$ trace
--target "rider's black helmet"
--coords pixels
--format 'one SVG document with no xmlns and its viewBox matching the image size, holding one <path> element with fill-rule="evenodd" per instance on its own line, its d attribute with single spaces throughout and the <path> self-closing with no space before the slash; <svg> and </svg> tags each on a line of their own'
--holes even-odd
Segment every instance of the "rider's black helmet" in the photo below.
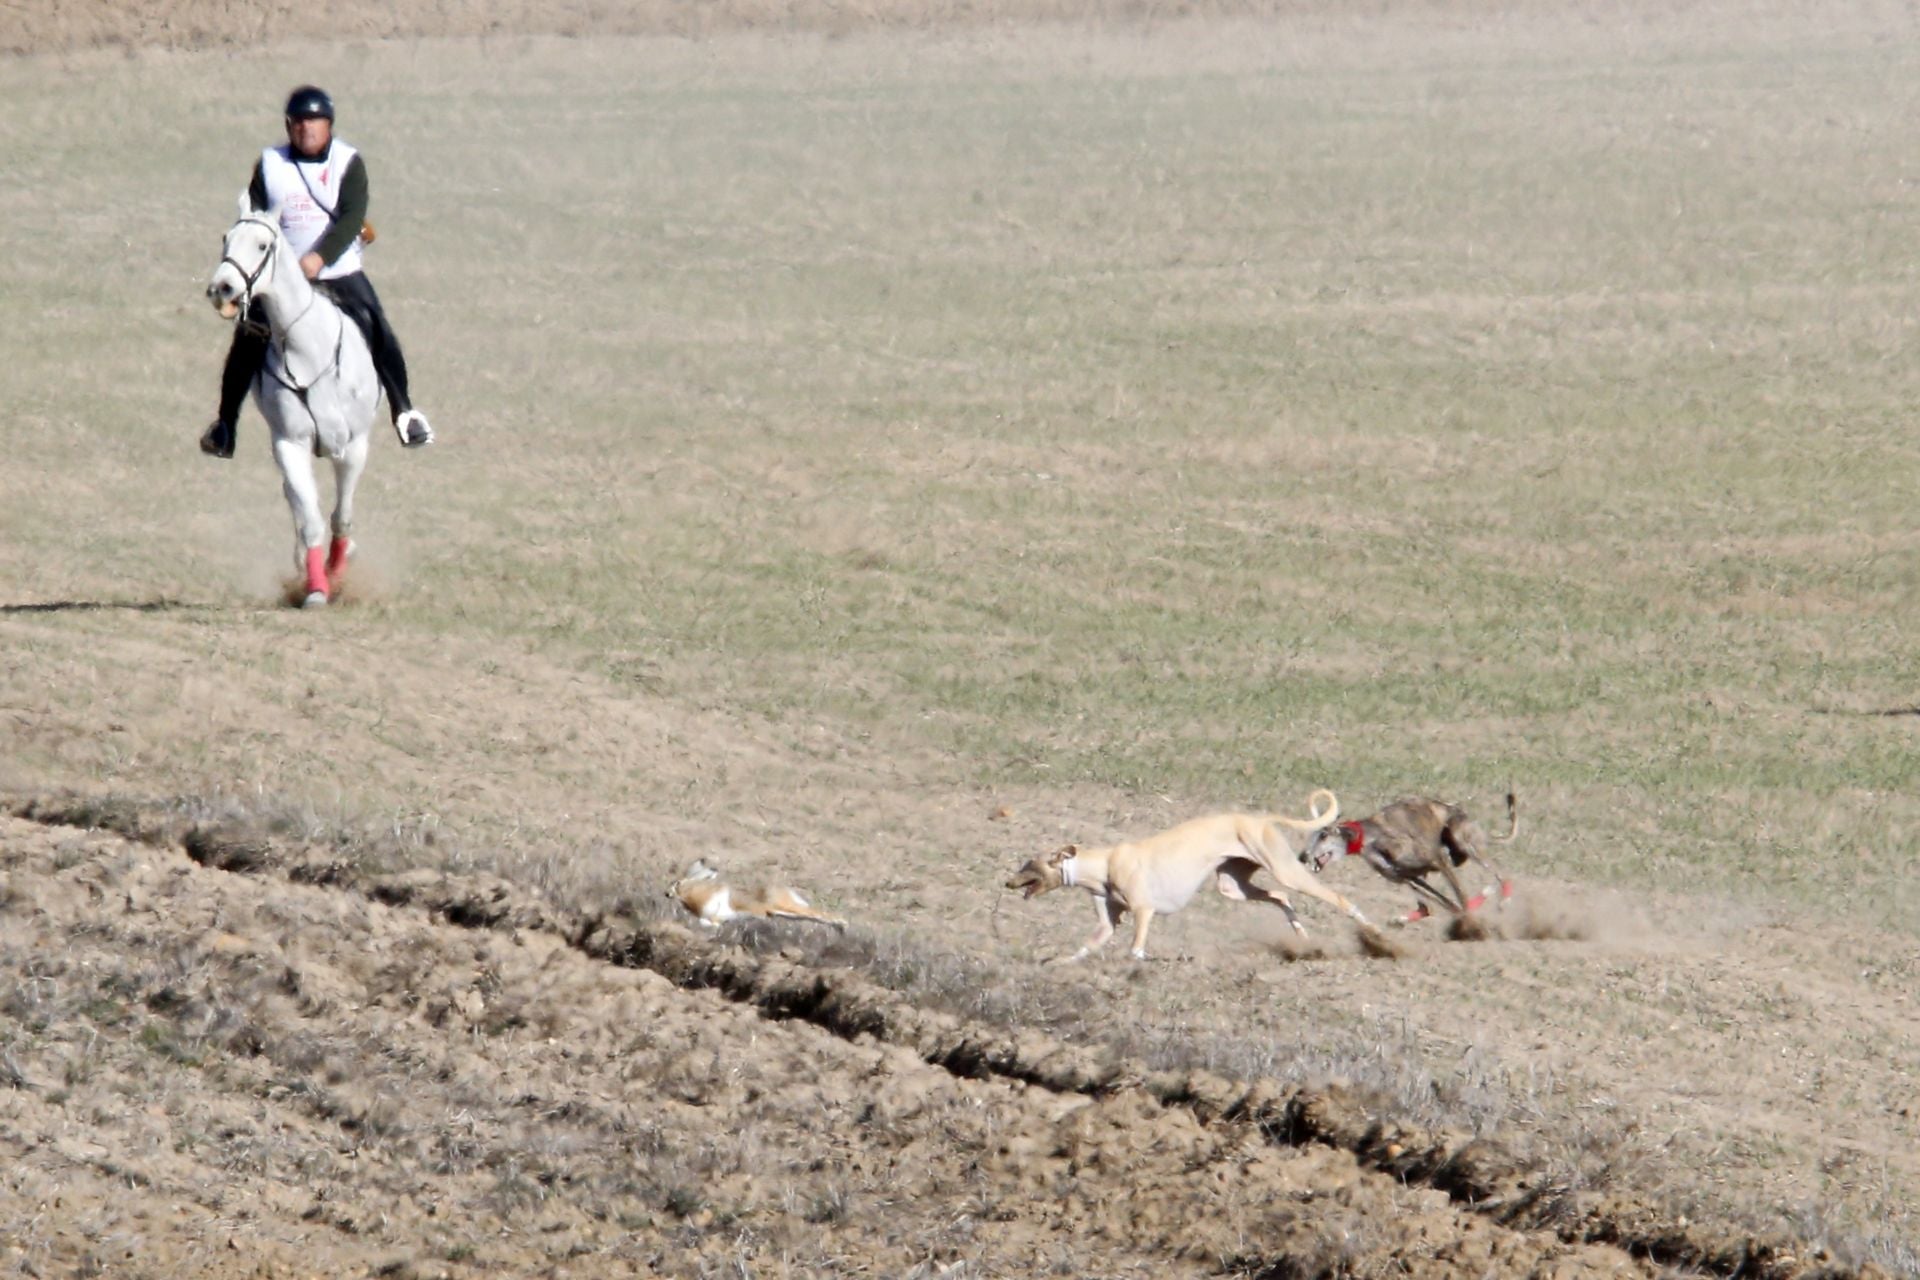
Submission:
<svg viewBox="0 0 1920 1280">
<path fill-rule="evenodd" d="M 324 118 L 331 122 L 335 116 L 333 101 L 323 89 L 309 84 L 293 90 L 287 101 L 285 115 L 288 120 L 296 120 L 314 118 Z"/>
</svg>

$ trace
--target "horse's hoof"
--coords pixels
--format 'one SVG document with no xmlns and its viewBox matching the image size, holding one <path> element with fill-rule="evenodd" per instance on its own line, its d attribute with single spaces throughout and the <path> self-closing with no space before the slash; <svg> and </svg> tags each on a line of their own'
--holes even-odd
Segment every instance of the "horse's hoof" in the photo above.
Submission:
<svg viewBox="0 0 1920 1280">
<path fill-rule="evenodd" d="M 328 604 L 328 594 L 321 591 L 312 591 L 305 596 L 301 608 L 306 609 L 322 608 Z"/>
<path fill-rule="evenodd" d="M 357 554 L 357 545 L 349 538 L 336 535 L 330 546 L 326 566 L 329 578 L 342 573 L 349 563 Z"/>
</svg>

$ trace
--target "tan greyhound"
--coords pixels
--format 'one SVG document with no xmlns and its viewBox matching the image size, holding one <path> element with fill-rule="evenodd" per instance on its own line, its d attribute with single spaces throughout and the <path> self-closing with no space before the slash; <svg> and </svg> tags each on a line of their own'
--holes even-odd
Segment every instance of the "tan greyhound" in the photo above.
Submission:
<svg viewBox="0 0 1920 1280">
<path fill-rule="evenodd" d="M 1230 899 L 1268 902 L 1279 906 L 1296 932 L 1306 933 L 1284 890 L 1297 891 L 1330 903 L 1365 925 L 1367 920 L 1349 900 L 1320 882 L 1293 854 L 1282 831 L 1315 832 L 1327 827 L 1338 817 L 1337 797 L 1323 788 L 1310 795 L 1310 819 L 1274 814 L 1227 813 L 1194 819 L 1153 836 L 1086 851 L 1073 845 L 1029 859 L 1005 885 L 1029 898 L 1058 888 L 1081 887 L 1093 895 L 1100 925 L 1086 943 L 1064 962 L 1079 961 L 1111 939 L 1121 917 L 1131 911 L 1134 918 L 1132 957 L 1144 961 L 1146 936 L 1154 916 L 1179 911 L 1212 877 L 1219 892 Z M 1264 869 L 1283 887 L 1279 893 L 1252 884 L 1251 876 Z"/>
<path fill-rule="evenodd" d="M 688 869 L 686 875 L 667 889 L 667 896 L 678 901 L 704 925 L 714 928 L 741 915 L 813 921 L 844 930 L 847 922 L 814 909 L 796 890 L 778 885 L 730 886 L 720 881 L 718 867 L 697 859 Z"/>
</svg>

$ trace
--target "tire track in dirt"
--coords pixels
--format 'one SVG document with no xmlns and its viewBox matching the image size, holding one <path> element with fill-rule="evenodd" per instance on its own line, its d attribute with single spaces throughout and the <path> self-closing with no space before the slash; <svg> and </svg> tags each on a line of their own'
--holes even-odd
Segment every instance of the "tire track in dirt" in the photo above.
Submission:
<svg viewBox="0 0 1920 1280">
<path fill-rule="evenodd" d="M 953 1080 L 996 1086 L 995 1107 L 1041 1098 L 1044 1121 L 1018 1120 L 978 1154 L 1005 1213 L 1015 1199 L 1052 1204 L 1046 1170 L 1100 1186 L 1076 1230 L 1156 1238 L 1167 1257 L 1208 1253 L 1222 1266 L 1276 1277 L 1354 1270 L 1358 1254 L 1416 1273 L 1452 1274 L 1481 1269 L 1619 1272 L 1650 1263 L 1722 1276 L 1780 1280 L 1860 1274 L 1787 1237 L 1768 1238 L 1686 1221 L 1626 1193 L 1558 1184 L 1492 1142 L 1393 1122 L 1352 1092 L 1230 1080 L 1201 1071 L 1149 1072 L 1033 1031 L 985 1026 L 916 1005 L 852 972 L 824 970 L 713 943 L 671 923 L 626 912 L 572 914 L 498 877 L 419 870 L 386 875 L 364 871 L 352 851 L 298 844 L 239 825 L 197 825 L 161 807 L 44 796 L 12 805 L 14 815 L 39 825 L 103 829 L 244 878 L 342 892 L 372 904 L 423 911 L 434 920 L 489 936 L 539 936 L 602 965 L 658 976 L 686 993 L 712 992 L 764 1022 L 819 1027 L 844 1044 L 902 1052 Z M 1405 1230 L 1374 1227 L 1364 1240 L 1345 1228 L 1336 1244 L 1324 1224 L 1338 1218 L 1297 1175 L 1266 1170 L 1294 1210 L 1262 1221 L 1261 1246 L 1236 1248 L 1193 1227 L 1194 1215 L 1223 1217 L 1207 1196 L 1246 1195 L 1248 1177 L 1274 1159 L 1318 1150 L 1347 1157 L 1358 1167 L 1341 1209 L 1367 1199 Z M 1151 1185 L 1183 1228 L 1139 1222 L 1139 1189 Z M 1242 1209 L 1224 1217 L 1245 1230 Z M 1152 1174 L 1172 1153 L 1172 1171 Z"/>
</svg>

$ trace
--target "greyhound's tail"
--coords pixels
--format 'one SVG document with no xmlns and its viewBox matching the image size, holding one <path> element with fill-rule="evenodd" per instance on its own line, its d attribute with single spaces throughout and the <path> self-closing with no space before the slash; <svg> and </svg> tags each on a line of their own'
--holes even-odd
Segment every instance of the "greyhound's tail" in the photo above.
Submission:
<svg viewBox="0 0 1920 1280">
<path fill-rule="evenodd" d="M 1515 794 L 1510 790 L 1506 796 L 1506 805 L 1510 824 L 1508 832 L 1502 835 L 1488 837 L 1489 843 L 1507 843 L 1513 841 L 1519 833 L 1520 825 Z"/>
<path fill-rule="evenodd" d="M 1516 839 L 1520 829 L 1517 805 L 1514 793 L 1509 791 L 1506 797 L 1509 821 L 1509 829 L 1504 835 L 1488 837 L 1488 843 L 1506 843 Z M 1498 905 L 1503 908 L 1513 893 L 1513 884 L 1504 871 L 1493 864 L 1490 858 L 1483 856 L 1479 858 L 1495 876 L 1497 881 Z M 1473 910 L 1497 890 L 1495 885 L 1489 885 L 1483 892 L 1467 904 L 1469 910 Z"/>
<path fill-rule="evenodd" d="M 1309 800 L 1311 820 L 1316 828 L 1327 826 L 1336 820 L 1339 814 L 1339 806 L 1336 794 L 1331 789 L 1321 788 L 1311 793 Z"/>
<path fill-rule="evenodd" d="M 1339 815 L 1339 804 L 1335 792 L 1321 787 L 1312 792 L 1309 797 L 1310 818 L 1300 819 L 1278 814 L 1268 815 L 1269 820 L 1297 831 L 1308 832 L 1319 830 L 1333 823 Z"/>
</svg>

